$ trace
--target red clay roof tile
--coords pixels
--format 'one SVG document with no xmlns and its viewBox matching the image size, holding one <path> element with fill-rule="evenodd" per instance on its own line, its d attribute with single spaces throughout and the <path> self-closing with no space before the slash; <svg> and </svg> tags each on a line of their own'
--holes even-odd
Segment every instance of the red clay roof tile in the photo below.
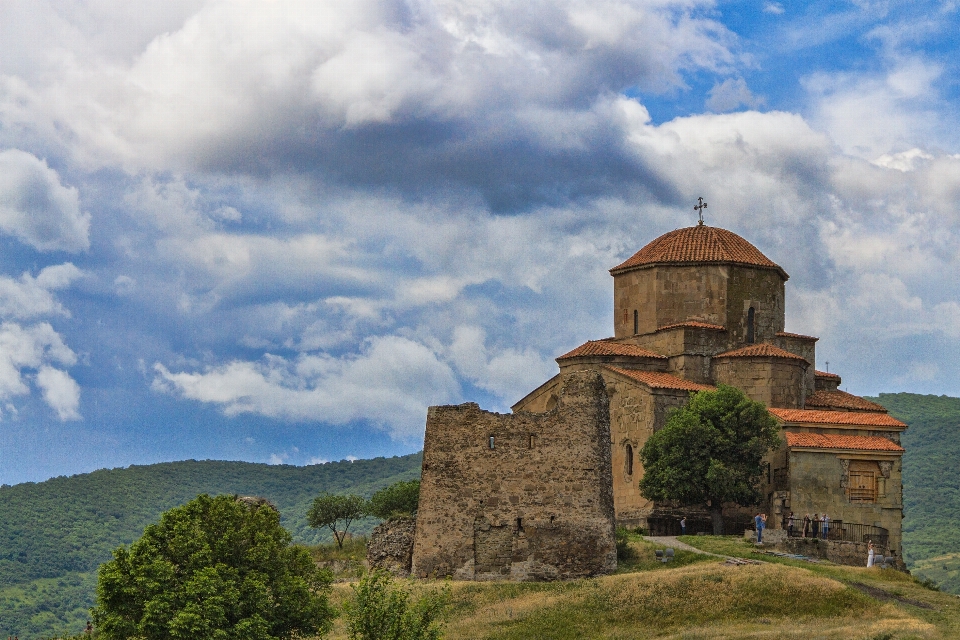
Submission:
<svg viewBox="0 0 960 640">
<path fill-rule="evenodd" d="M 821 378 L 836 379 L 840 379 L 840 376 L 838 374 L 820 371 L 816 369 L 815 376 Z"/>
<path fill-rule="evenodd" d="M 679 328 L 695 328 L 722 331 L 726 330 L 724 326 L 698 321 L 693 321 L 691 320 L 667 325 L 659 327 L 657 331 L 669 330 Z"/>
<path fill-rule="evenodd" d="M 810 336 L 802 334 L 798 334 L 789 332 L 777 332 L 775 336 L 781 337 L 785 337 L 798 339 L 810 341 L 817 341 L 820 339 L 818 337 Z"/>
<path fill-rule="evenodd" d="M 602 340 L 589 341 L 567 353 L 558 357 L 557 360 L 561 360 L 571 358 L 589 356 L 621 356 L 640 357 L 662 359 L 666 357 L 656 353 L 642 348 L 632 344 L 613 342 L 608 339 Z"/>
<path fill-rule="evenodd" d="M 618 367 L 612 367 L 608 366 L 607 369 L 647 385 L 652 388 L 669 389 L 688 391 L 715 390 L 713 386 L 696 383 L 692 381 L 685 380 L 669 373 L 625 369 Z"/>
<path fill-rule="evenodd" d="M 719 358 L 724 357 L 771 357 L 801 360 L 805 362 L 807 361 L 800 356 L 789 352 L 768 343 L 762 343 L 747 346 L 719 354 L 715 357 Z"/>
<path fill-rule="evenodd" d="M 808 408 L 833 408 L 848 409 L 858 411 L 866 411 L 887 413 L 887 409 L 882 406 L 855 395 L 839 390 L 819 390 L 806 398 L 805 406 Z"/>
<path fill-rule="evenodd" d="M 789 447 L 806 448 L 841 449 L 871 451 L 904 452 L 903 448 L 890 440 L 886 438 L 875 436 L 853 436 L 811 433 L 799 433 L 787 432 L 785 436 Z"/>
<path fill-rule="evenodd" d="M 764 255 L 748 241 L 736 234 L 724 229 L 703 225 L 674 230 L 659 237 L 648 244 L 626 261 L 610 270 L 613 273 L 660 264 L 684 264 L 688 263 L 709 264 L 731 264 L 772 269 L 778 271 L 785 281 L 789 277 L 783 269 Z"/>
<path fill-rule="evenodd" d="M 906 428 L 906 424 L 884 413 L 795 409 L 775 408 L 769 408 L 768 411 L 775 416 L 788 423 L 849 425 L 858 426 L 883 426 L 897 428 Z"/>
</svg>

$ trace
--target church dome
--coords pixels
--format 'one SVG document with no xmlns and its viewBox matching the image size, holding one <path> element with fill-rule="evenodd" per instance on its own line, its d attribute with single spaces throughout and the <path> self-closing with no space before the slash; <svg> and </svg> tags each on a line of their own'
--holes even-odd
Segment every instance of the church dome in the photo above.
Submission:
<svg viewBox="0 0 960 640">
<path fill-rule="evenodd" d="M 610 270 L 612 275 L 656 265 L 680 265 L 701 264 L 734 265 L 770 269 L 776 270 L 785 281 L 789 277 L 781 267 L 769 259 L 747 240 L 728 230 L 704 225 L 698 225 L 676 230 L 665 234 L 652 241 L 626 261 Z"/>
</svg>

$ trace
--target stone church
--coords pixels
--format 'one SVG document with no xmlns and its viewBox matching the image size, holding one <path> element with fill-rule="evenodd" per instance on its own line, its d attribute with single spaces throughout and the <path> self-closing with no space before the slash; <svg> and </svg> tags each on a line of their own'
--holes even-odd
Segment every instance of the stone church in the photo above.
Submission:
<svg viewBox="0 0 960 640">
<path fill-rule="evenodd" d="M 797 515 L 794 534 L 799 536 L 803 514 L 828 514 L 832 520 L 830 539 L 863 542 L 869 537 L 900 557 L 902 507 L 900 434 L 907 426 L 889 415 L 883 407 L 839 389 L 840 375 L 815 370 L 817 337 L 785 332 L 785 270 L 736 233 L 701 223 L 657 238 L 613 269 L 614 337 L 589 341 L 557 358 L 559 372 L 513 405 L 511 414 L 487 413 L 474 404 L 430 408 L 426 425 L 421 496 L 412 562 L 413 575 L 450 575 L 463 579 L 552 579 L 607 573 L 616 568 L 614 525 L 653 527 L 665 521 L 674 522 L 681 510 L 644 499 L 637 487 L 643 472 L 638 453 L 650 435 L 664 426 L 671 410 L 687 402 L 692 393 L 722 384 L 735 386 L 766 406 L 782 425 L 783 447 L 768 456 L 763 504 L 752 508 L 769 514 L 768 527 L 782 528 L 790 511 Z"/>
</svg>

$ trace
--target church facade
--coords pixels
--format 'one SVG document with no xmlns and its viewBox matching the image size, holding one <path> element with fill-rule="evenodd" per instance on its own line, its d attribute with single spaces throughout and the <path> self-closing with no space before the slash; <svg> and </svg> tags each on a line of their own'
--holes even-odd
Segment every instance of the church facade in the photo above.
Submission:
<svg viewBox="0 0 960 640">
<path fill-rule="evenodd" d="M 595 524 L 612 520 L 622 525 L 651 527 L 658 521 L 676 517 L 678 510 L 646 500 L 637 489 L 643 470 L 638 453 L 652 433 L 663 427 L 670 412 L 688 401 L 691 393 L 724 384 L 738 387 L 753 399 L 762 402 L 781 424 L 784 446 L 768 455 L 763 504 L 753 508 L 769 513 L 768 527 L 789 528 L 788 514 L 793 513 L 798 534 L 805 514 L 828 514 L 833 523 L 833 539 L 873 536 L 890 552 L 900 556 L 902 506 L 900 434 L 907 426 L 889 415 L 882 406 L 840 390 L 841 377 L 815 369 L 817 337 L 785 332 L 785 290 L 788 274 L 743 237 L 703 223 L 661 235 L 613 270 L 614 336 L 585 343 L 557 358 L 559 373 L 518 401 L 495 429 L 491 423 L 477 431 L 475 421 L 450 421 L 448 408 L 431 408 L 432 417 L 444 413 L 443 436 L 428 415 L 424 452 L 423 491 L 414 549 L 414 573 L 434 553 L 436 545 L 423 543 L 448 507 L 429 497 L 443 476 L 455 470 L 472 500 L 459 500 L 453 518 L 463 520 L 457 560 L 442 570 L 450 574 L 455 563 L 462 577 L 478 579 L 471 567 L 477 563 L 476 526 L 503 526 L 502 564 L 487 577 L 517 575 L 512 566 L 554 566 L 545 561 L 537 565 L 537 550 L 529 537 L 583 516 Z M 604 512 L 603 490 L 573 514 L 553 497 L 544 509 L 544 496 L 558 488 L 530 481 L 536 474 L 520 460 L 508 472 L 490 474 L 498 433 L 510 434 L 503 446 L 524 445 L 529 450 L 560 440 L 571 401 L 570 384 L 581 390 L 594 381 L 603 389 L 605 408 L 595 411 L 605 438 L 602 451 L 560 447 L 549 456 L 560 468 L 592 469 L 584 484 L 609 483 L 612 513 Z M 477 440 L 484 454 L 464 466 L 443 457 L 433 444 L 449 437 L 459 442 Z M 553 415 L 552 433 L 516 426 Z M 492 519 L 483 497 L 495 486 L 499 489 L 498 512 Z M 606 562 L 560 575 L 566 577 L 602 572 Z M 594 431 L 572 423 L 569 432 Z M 609 469 L 598 469 L 601 460 L 609 460 Z"/>
</svg>

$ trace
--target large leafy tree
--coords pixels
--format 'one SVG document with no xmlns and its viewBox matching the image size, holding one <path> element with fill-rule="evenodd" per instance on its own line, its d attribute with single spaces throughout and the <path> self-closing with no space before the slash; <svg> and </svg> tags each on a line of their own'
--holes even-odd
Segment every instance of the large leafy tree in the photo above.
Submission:
<svg viewBox="0 0 960 640">
<path fill-rule="evenodd" d="M 719 385 L 716 391 L 702 391 L 693 395 L 689 403 L 672 413 L 665 426 L 650 437 L 640 453 L 645 472 L 640 482 L 640 491 L 646 498 L 657 501 L 675 501 L 685 505 L 709 505 L 715 535 L 722 533 L 722 509 L 724 502 L 745 505 L 757 504 L 762 497 L 759 491 L 760 478 L 764 471 L 763 458 L 766 453 L 780 444 L 779 425 L 763 404 L 749 399 L 740 390 L 730 386 Z"/>
<path fill-rule="evenodd" d="M 380 490 L 372 495 L 367 505 L 367 511 L 369 515 L 385 520 L 396 517 L 413 516 L 418 508 L 420 485 L 420 480 L 412 480 L 410 481 L 399 481 Z"/>
<path fill-rule="evenodd" d="M 324 493 L 315 498 L 307 514 L 308 523 L 315 528 L 329 528 L 332 532 L 338 547 L 342 548 L 344 539 L 351 524 L 356 520 L 365 516 L 367 511 L 367 502 L 362 496 L 354 495 L 343 495 Z"/>
<path fill-rule="evenodd" d="M 334 615 L 326 600 L 331 580 L 329 573 L 318 569 L 305 549 L 291 545 L 291 535 L 280 525 L 279 514 L 270 504 L 239 500 L 232 496 L 199 496 L 191 502 L 163 513 L 158 523 L 148 526 L 139 540 L 114 552 L 114 558 L 98 569 L 97 604 L 92 613 L 101 638 L 108 640 L 130 639 L 161 640 L 171 639 L 270 640 L 325 633 Z"/>
</svg>

